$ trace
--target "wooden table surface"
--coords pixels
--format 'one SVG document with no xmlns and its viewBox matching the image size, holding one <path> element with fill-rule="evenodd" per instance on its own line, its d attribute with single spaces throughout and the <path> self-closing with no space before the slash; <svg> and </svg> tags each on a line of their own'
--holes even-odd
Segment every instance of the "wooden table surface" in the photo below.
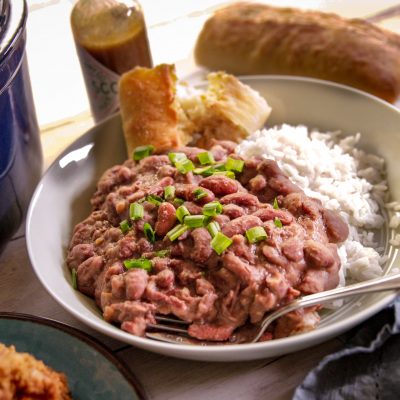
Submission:
<svg viewBox="0 0 400 400">
<path fill-rule="evenodd" d="M 210 398 L 222 400 L 239 399 L 290 399 L 296 386 L 300 384 L 307 373 L 325 356 L 341 348 L 343 344 L 339 338 L 334 339 L 303 351 L 280 357 L 249 362 L 221 363 L 196 362 L 171 358 L 140 350 L 104 336 L 92 330 L 74 318 L 55 302 L 42 286 L 33 272 L 27 253 L 23 226 L 8 244 L 0 257 L 0 311 L 17 312 L 41 316 L 57 320 L 78 328 L 94 336 L 109 347 L 119 358 L 125 362 L 142 383 L 150 399 L 161 400 L 170 399 L 179 400 L 189 399 L 193 400 Z M 44 155 L 44 168 L 46 169 L 58 154 L 69 144 L 94 124 L 87 111 L 49 127 L 44 125 L 41 133 Z M 378 22 L 392 29 L 400 30 L 399 19 L 390 14 Z M 380 2 L 382 9 L 392 2 Z M 365 16 L 361 10 L 358 16 Z"/>
</svg>

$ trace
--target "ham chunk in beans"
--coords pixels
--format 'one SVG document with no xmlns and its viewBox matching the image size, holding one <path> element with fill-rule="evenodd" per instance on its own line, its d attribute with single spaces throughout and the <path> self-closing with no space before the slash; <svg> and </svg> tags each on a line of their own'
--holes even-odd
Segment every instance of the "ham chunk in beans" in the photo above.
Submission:
<svg viewBox="0 0 400 400">
<path fill-rule="evenodd" d="M 336 244 L 345 240 L 349 232 L 347 225 L 338 214 L 324 209 L 320 202 L 306 196 L 282 171 L 274 161 L 257 158 L 244 160 L 244 168 L 233 173 L 204 174 L 197 155 L 205 149 L 186 147 L 172 151 L 185 154 L 196 169 L 182 173 L 166 154 L 148 156 L 137 162 L 129 160 L 104 172 L 92 200 L 93 213 L 75 227 L 68 251 L 67 265 L 76 274 L 78 290 L 95 299 L 107 321 L 120 325 L 123 330 L 134 335 L 144 336 L 150 324 L 155 324 L 155 314 L 171 314 L 189 323 L 188 332 L 194 338 L 212 341 L 241 341 L 267 313 L 302 295 L 333 288 L 338 284 L 340 263 Z M 313 310 L 292 313 L 278 320 L 264 337 L 270 339 L 289 335 L 315 326 L 319 317 Z M 215 144 L 211 151 L 220 169 L 228 157 L 238 160 L 233 143 L 225 141 Z M 203 215 L 205 205 L 213 201 L 219 206 L 209 216 Z M 130 215 L 133 202 L 140 215 Z M 262 234 L 251 239 L 249 230 Z M 179 206 L 184 213 L 176 213 Z"/>
</svg>

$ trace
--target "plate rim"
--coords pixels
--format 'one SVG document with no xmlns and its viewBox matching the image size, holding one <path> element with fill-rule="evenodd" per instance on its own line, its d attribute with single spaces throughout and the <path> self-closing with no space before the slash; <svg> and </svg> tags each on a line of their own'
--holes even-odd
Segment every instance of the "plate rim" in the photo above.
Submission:
<svg viewBox="0 0 400 400">
<path fill-rule="evenodd" d="M 6 312 L 0 311 L 0 320 L 12 320 L 23 321 L 49 327 L 62 332 L 73 337 L 98 352 L 114 365 L 132 388 L 140 400 L 148 400 L 148 396 L 143 386 L 133 372 L 128 367 L 125 362 L 117 358 L 109 347 L 101 342 L 96 338 L 74 327 L 51 318 L 16 312 Z"/>
<path fill-rule="evenodd" d="M 59 161 L 63 157 L 74 149 L 83 144 L 88 144 L 88 138 L 113 120 L 119 121 L 121 112 L 117 111 L 88 130 L 65 149 L 49 166 L 43 175 L 32 197 L 27 216 L 26 233 L 28 253 L 33 268 L 37 276 L 49 294 L 66 310 L 85 324 L 98 331 L 110 337 L 140 348 L 162 354 L 174 353 L 176 357 L 199 360 L 198 356 L 205 354 L 229 353 L 239 355 L 247 350 L 258 350 L 263 353 L 267 353 L 268 349 L 278 346 L 287 347 L 296 346 L 297 350 L 282 351 L 278 354 L 286 354 L 315 345 L 336 336 L 342 332 L 347 331 L 358 324 L 367 319 L 392 302 L 396 296 L 396 291 L 382 293 L 382 298 L 367 308 L 357 311 L 356 315 L 347 316 L 344 320 L 334 322 L 316 330 L 289 337 L 258 343 L 247 343 L 234 346 L 218 345 L 206 347 L 181 344 L 177 345 L 131 335 L 112 325 L 86 319 L 61 298 L 48 286 L 40 273 L 40 269 L 36 267 L 35 259 L 29 238 L 29 233 L 34 205 L 39 197 L 43 180 L 49 172 Z M 378 103 L 393 112 L 400 114 L 400 109 L 389 103 L 371 94 L 349 86 L 316 78 L 280 75 L 244 75 L 236 77 L 244 82 L 255 81 L 276 81 L 306 83 L 352 93 Z M 238 357 L 231 361 L 239 361 L 246 359 L 266 358 L 274 355 L 266 354 L 258 357 L 246 358 Z M 379 296 L 379 294 L 371 294 L 371 296 Z M 197 86 L 202 82 L 196 82 Z"/>
</svg>

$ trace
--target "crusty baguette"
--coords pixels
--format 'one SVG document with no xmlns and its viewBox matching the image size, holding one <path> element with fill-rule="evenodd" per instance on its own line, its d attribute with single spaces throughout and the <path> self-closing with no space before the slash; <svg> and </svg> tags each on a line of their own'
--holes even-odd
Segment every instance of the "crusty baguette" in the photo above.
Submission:
<svg viewBox="0 0 400 400">
<path fill-rule="evenodd" d="M 164 64 L 151 69 L 142 67 L 138 67 L 122 75 L 119 85 L 120 106 L 126 143 L 129 157 L 134 148 L 141 145 L 152 144 L 160 151 L 181 146 L 189 142 L 193 128 L 191 123 L 182 112 L 176 100 L 176 78 L 174 66 Z"/>
<path fill-rule="evenodd" d="M 313 77 L 350 85 L 378 96 L 390 102 L 394 102 L 400 93 L 400 35 L 381 29 L 361 19 L 345 19 L 337 15 L 313 11 L 303 11 L 292 8 L 275 8 L 263 4 L 245 3 L 237 3 L 218 10 L 205 24 L 198 38 L 195 49 L 195 59 L 198 64 L 213 70 L 223 70 L 235 74 L 283 74 Z"/>
<path fill-rule="evenodd" d="M 206 90 L 198 90 L 188 85 L 178 84 L 176 79 L 174 67 L 170 65 L 160 65 L 152 69 L 139 67 L 122 75 L 119 85 L 120 104 L 125 138 L 129 156 L 136 146 L 151 144 L 160 152 L 187 144 L 209 147 L 214 139 L 239 141 L 263 126 L 271 111 L 265 99 L 257 92 L 241 82 L 235 77 L 222 72 L 210 73 L 208 77 L 209 84 Z"/>
</svg>

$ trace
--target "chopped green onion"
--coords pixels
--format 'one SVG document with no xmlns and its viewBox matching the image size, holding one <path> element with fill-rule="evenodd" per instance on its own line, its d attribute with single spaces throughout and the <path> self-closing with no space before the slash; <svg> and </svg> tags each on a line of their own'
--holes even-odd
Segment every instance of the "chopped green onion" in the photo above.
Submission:
<svg viewBox="0 0 400 400">
<path fill-rule="evenodd" d="M 283 225 L 281 221 L 278 217 L 275 217 L 274 222 L 275 226 L 279 228 L 282 228 L 283 226 Z"/>
<path fill-rule="evenodd" d="M 219 255 L 220 255 L 232 244 L 232 240 L 221 232 L 217 232 L 213 238 L 211 242 L 211 245 L 215 252 Z"/>
<path fill-rule="evenodd" d="M 231 179 L 235 179 L 235 173 L 232 171 L 217 171 L 216 173 L 215 171 L 213 175 L 222 175 L 226 176 Z"/>
<path fill-rule="evenodd" d="M 163 258 L 169 255 L 170 254 L 170 250 L 160 250 L 155 252 L 155 256 L 158 257 Z"/>
<path fill-rule="evenodd" d="M 153 266 L 151 260 L 144 258 L 140 258 L 138 259 L 130 259 L 124 260 L 124 262 L 123 263 L 126 269 L 137 268 L 143 269 L 149 272 L 151 271 Z"/>
<path fill-rule="evenodd" d="M 179 206 L 176 211 L 176 216 L 178 220 L 182 223 L 183 222 L 185 217 L 190 215 L 190 213 L 186 207 L 184 206 Z"/>
<path fill-rule="evenodd" d="M 152 154 L 154 150 L 154 146 L 150 145 L 146 145 L 144 146 L 140 146 L 135 148 L 133 155 L 133 159 L 136 161 L 138 161 Z"/>
<path fill-rule="evenodd" d="M 130 230 L 130 225 L 128 221 L 128 220 L 124 219 L 126 220 L 121 221 L 120 224 L 120 228 L 122 232 L 123 234 L 124 232 L 124 234 Z"/>
<path fill-rule="evenodd" d="M 211 237 L 215 237 L 216 234 L 221 230 L 220 226 L 217 221 L 212 221 L 207 225 L 207 229 L 211 236 Z"/>
<path fill-rule="evenodd" d="M 149 223 L 145 223 L 143 227 L 143 230 L 146 237 L 151 243 L 154 243 L 155 241 L 155 233 L 153 229 Z"/>
<path fill-rule="evenodd" d="M 208 221 L 208 217 L 204 215 L 189 215 L 184 218 L 184 224 L 189 227 L 191 228 L 195 228 L 202 227 L 206 225 Z"/>
<path fill-rule="evenodd" d="M 194 165 L 191 160 L 187 159 L 185 159 L 181 161 L 175 163 L 175 166 L 180 173 L 182 174 L 186 174 L 189 172 L 194 170 L 195 169 Z"/>
<path fill-rule="evenodd" d="M 278 208 L 279 210 L 279 205 L 276 197 L 275 196 L 273 204 L 273 208 L 277 210 Z"/>
<path fill-rule="evenodd" d="M 172 200 L 174 198 L 175 194 L 175 187 L 173 186 L 166 186 L 164 190 L 164 196 L 165 200 Z"/>
<path fill-rule="evenodd" d="M 184 202 L 184 200 L 179 198 L 175 198 L 173 201 L 173 204 L 177 206 L 179 206 L 183 204 Z"/>
<path fill-rule="evenodd" d="M 147 201 L 157 206 L 159 206 L 163 201 L 164 203 L 164 199 L 163 199 L 159 196 L 152 194 L 151 194 L 146 197 L 146 199 Z"/>
<path fill-rule="evenodd" d="M 168 156 L 170 161 L 174 164 L 176 163 L 184 160 L 188 158 L 187 157 L 186 154 L 182 153 L 169 153 Z"/>
<path fill-rule="evenodd" d="M 144 209 L 142 205 L 136 202 L 130 204 L 129 214 L 131 219 L 134 220 L 138 220 L 143 218 L 144 214 Z"/>
<path fill-rule="evenodd" d="M 226 170 L 225 165 L 226 164 L 216 164 L 218 165 L 213 165 L 213 169 L 216 171 L 224 171 Z"/>
<path fill-rule="evenodd" d="M 197 154 L 197 156 L 200 162 L 200 164 L 205 165 L 210 164 L 214 164 L 215 162 L 213 154 L 211 152 L 207 151 L 208 152 L 204 152 Z"/>
<path fill-rule="evenodd" d="M 71 272 L 72 284 L 73 289 L 77 290 L 78 289 L 77 280 L 77 271 L 74 267 Z"/>
<path fill-rule="evenodd" d="M 207 196 L 208 194 L 209 193 L 200 188 L 193 190 L 193 193 L 195 200 L 198 200 Z"/>
<path fill-rule="evenodd" d="M 204 215 L 209 216 L 215 216 L 222 213 L 223 209 L 223 207 L 221 203 L 217 201 L 213 201 L 203 206 L 203 210 L 202 211 Z"/>
<path fill-rule="evenodd" d="M 184 232 L 189 229 L 188 226 L 180 224 L 178 225 L 177 225 L 167 233 L 167 237 L 171 240 L 169 241 L 173 241 L 180 237 Z"/>
<path fill-rule="evenodd" d="M 194 174 L 199 175 L 205 176 L 209 176 L 213 175 L 216 171 L 212 166 L 205 166 L 207 167 L 195 168 L 193 171 Z"/>
<path fill-rule="evenodd" d="M 258 227 L 254 227 L 246 231 L 246 236 L 248 240 L 250 243 L 254 243 L 267 239 L 267 234 L 264 229 L 263 227 L 257 226 Z"/>
<path fill-rule="evenodd" d="M 228 157 L 227 161 L 225 162 L 225 166 L 226 170 L 230 171 L 239 172 L 239 173 L 243 171 L 244 163 L 244 161 L 242 160 L 235 159 Z"/>
</svg>

